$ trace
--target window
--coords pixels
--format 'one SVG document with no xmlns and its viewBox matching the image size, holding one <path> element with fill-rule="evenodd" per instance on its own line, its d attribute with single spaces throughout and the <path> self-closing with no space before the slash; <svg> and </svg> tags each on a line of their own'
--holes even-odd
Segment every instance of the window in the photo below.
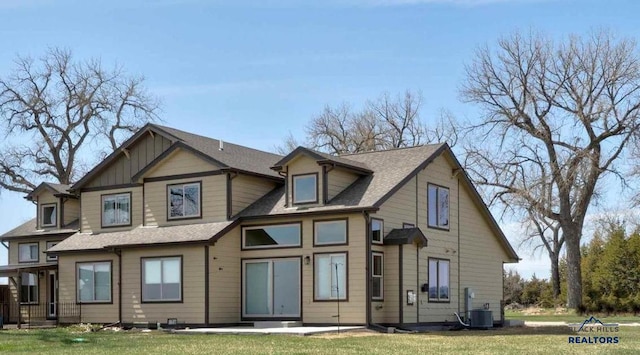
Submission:
<svg viewBox="0 0 640 355">
<path fill-rule="evenodd" d="M 335 220 L 333 221 L 314 221 L 314 244 L 318 245 L 347 244 L 347 220 Z"/>
<path fill-rule="evenodd" d="M 131 223 L 130 215 L 131 207 L 131 193 L 124 193 L 126 194 L 106 195 L 102 195 L 102 226 L 117 226 L 130 225 Z"/>
<path fill-rule="evenodd" d="M 85 302 L 89 303 L 94 302 L 111 302 L 111 262 L 93 262 L 89 263 L 77 263 L 77 296 L 78 302 Z"/>
<path fill-rule="evenodd" d="M 309 174 L 305 175 L 293 175 L 293 203 L 314 203 L 318 202 L 317 193 L 317 174 Z"/>
<path fill-rule="evenodd" d="M 19 245 L 19 262 L 39 262 L 38 253 L 38 243 L 24 243 Z"/>
<path fill-rule="evenodd" d="M 55 227 L 57 224 L 57 213 L 56 215 L 57 205 L 55 204 L 43 204 L 41 210 L 41 227 Z"/>
<path fill-rule="evenodd" d="M 301 246 L 301 223 L 293 223 L 291 224 L 274 225 L 264 226 L 251 226 L 243 228 L 243 248 L 249 249 L 256 248 L 296 247 Z"/>
<path fill-rule="evenodd" d="M 403 223 L 402 228 L 404 229 L 408 229 L 415 228 L 415 225 L 411 223 Z"/>
<path fill-rule="evenodd" d="M 429 301 L 449 301 L 449 260 L 437 259 L 429 258 L 429 278 L 428 282 L 429 286 Z"/>
<path fill-rule="evenodd" d="M 381 300 L 384 298 L 383 289 L 383 271 L 384 267 L 383 260 L 383 254 L 374 252 L 372 255 L 372 298 L 375 300 Z"/>
<path fill-rule="evenodd" d="M 347 296 L 347 281 L 346 277 L 347 259 L 346 253 L 338 253 L 334 254 L 314 254 L 314 300 L 346 300 Z"/>
<path fill-rule="evenodd" d="M 57 255 L 47 255 L 46 260 L 49 261 L 57 261 L 58 259 Z M 54 246 L 59 242 L 55 241 L 57 242 L 46 242 L 46 249 L 48 250 Z"/>
<path fill-rule="evenodd" d="M 168 219 L 193 218 L 197 218 L 201 216 L 201 202 L 200 196 L 201 184 L 199 183 L 193 183 L 173 185 L 168 185 L 168 210 Z"/>
<path fill-rule="evenodd" d="M 383 240 L 383 236 L 384 224 L 383 220 L 379 219 L 372 218 L 371 220 L 371 224 L 372 238 L 373 243 L 382 244 Z"/>
<path fill-rule="evenodd" d="M 182 257 L 145 258 L 142 259 L 142 301 L 147 302 L 170 301 L 182 301 L 181 289 L 182 267 Z"/>
<path fill-rule="evenodd" d="M 447 188 L 431 184 L 428 184 L 428 226 L 437 228 L 448 229 L 449 227 L 449 189 Z"/>
<path fill-rule="evenodd" d="M 22 273 L 21 278 L 21 296 L 20 303 L 38 303 L 38 275 L 35 273 Z"/>
</svg>

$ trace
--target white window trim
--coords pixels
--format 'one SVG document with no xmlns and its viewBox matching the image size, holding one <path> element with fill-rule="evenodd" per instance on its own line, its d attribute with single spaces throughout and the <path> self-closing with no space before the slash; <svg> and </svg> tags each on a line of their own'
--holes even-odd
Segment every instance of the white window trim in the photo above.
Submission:
<svg viewBox="0 0 640 355">
<path fill-rule="evenodd" d="M 48 250 L 59 243 L 58 241 L 47 241 L 46 244 L 46 250 Z M 46 259 L 48 261 L 56 261 L 58 260 L 58 256 L 56 255 L 51 255 L 47 254 Z"/>
<path fill-rule="evenodd" d="M 183 183 L 171 184 L 167 185 L 167 220 L 177 220 L 184 219 L 201 218 L 202 214 L 202 187 L 201 182 L 190 182 L 188 183 Z M 171 216 L 171 187 L 177 187 L 182 187 L 183 193 L 182 199 L 184 200 L 184 192 L 187 186 L 196 186 L 198 189 L 198 196 L 197 213 L 190 215 L 186 215 L 184 209 L 184 201 L 183 203 L 183 208 L 182 215 L 178 216 Z"/>
<path fill-rule="evenodd" d="M 293 204 L 316 203 L 318 202 L 318 176 L 315 172 L 311 174 L 303 174 L 292 176 L 292 188 L 293 200 Z M 307 200 L 298 200 L 295 192 L 296 188 L 296 180 L 303 178 L 313 177 L 315 182 L 314 185 L 314 198 Z"/>
<path fill-rule="evenodd" d="M 348 243 L 348 219 L 337 219 L 335 220 L 314 221 L 314 245 L 343 245 Z M 319 241 L 319 226 L 338 222 L 342 222 L 344 225 L 344 240 L 338 241 L 323 242 Z"/>
<path fill-rule="evenodd" d="M 47 204 L 42 204 L 40 207 L 40 226 L 43 227 L 56 227 L 58 218 L 57 213 L 58 215 L 57 203 L 45 203 Z M 52 207 L 54 208 L 53 219 L 53 223 L 47 224 L 44 223 L 44 215 L 45 217 L 44 210 L 48 207 Z"/>
<path fill-rule="evenodd" d="M 428 300 L 436 302 L 449 302 L 451 299 L 451 287 L 450 280 L 451 270 L 450 266 L 451 266 L 450 260 L 444 259 L 432 258 L 428 258 L 428 262 L 427 264 L 430 269 L 431 267 L 431 262 L 434 261 L 436 262 L 436 282 L 437 298 L 432 298 L 428 289 Z M 441 298 L 439 290 L 440 290 L 440 263 L 443 262 L 447 264 L 447 276 L 448 298 Z M 432 285 L 432 281 L 429 277 L 429 289 Z M 431 271 L 429 270 L 429 276 Z"/>
<path fill-rule="evenodd" d="M 242 227 L 242 249 L 263 249 L 286 248 L 298 247 L 302 246 L 302 224 L 299 222 L 295 223 L 273 224 L 266 225 L 262 225 L 248 226 Z M 294 244 L 271 245 L 251 246 L 247 246 L 246 241 L 246 231 L 249 230 L 261 229 L 271 227 L 282 227 L 285 226 L 298 226 L 298 243 Z"/>
<path fill-rule="evenodd" d="M 30 243 L 20 243 L 18 246 L 18 258 L 20 263 L 27 263 L 38 262 L 39 260 L 39 243 L 37 242 L 34 242 Z M 27 259 L 22 259 L 22 254 L 20 249 L 24 246 L 28 246 L 29 248 L 35 245 L 36 247 L 36 258 L 34 259 L 31 258 Z"/>
<path fill-rule="evenodd" d="M 314 301 L 344 301 L 348 299 L 348 286 L 349 282 L 348 267 L 348 254 L 345 252 L 338 252 L 334 253 L 320 253 L 314 255 L 314 294 Z M 316 275 L 317 269 L 317 262 L 319 258 L 327 257 L 330 258 L 337 256 L 344 257 L 345 262 L 344 269 L 344 282 L 345 286 L 344 293 L 344 297 L 340 297 L 341 290 L 337 290 L 336 297 L 332 296 L 334 290 L 330 290 L 328 298 L 324 297 L 325 298 L 318 297 L 318 293 L 319 289 L 317 282 L 318 282 L 318 275 Z M 332 279 L 330 288 L 334 284 Z M 337 285 L 340 283 L 340 279 L 338 279 Z"/>
<path fill-rule="evenodd" d="M 384 220 L 379 218 L 376 218 L 372 217 L 370 222 L 371 226 L 371 237 L 372 243 L 377 244 L 383 244 L 384 234 Z M 375 240 L 373 234 L 373 226 L 374 220 L 380 222 L 380 240 Z"/>
<path fill-rule="evenodd" d="M 180 256 L 169 256 L 165 257 L 146 257 L 142 258 L 141 275 L 141 286 L 143 289 L 146 284 L 146 261 L 160 261 L 160 275 L 161 285 L 164 285 L 164 276 L 163 272 L 164 268 L 163 265 L 165 261 L 174 260 L 178 260 L 180 264 L 179 276 L 179 297 L 175 298 L 145 299 L 144 291 L 145 290 L 141 289 L 141 298 L 142 302 L 146 303 L 183 302 L 183 258 Z"/>
<path fill-rule="evenodd" d="M 384 254 L 380 252 L 372 252 L 372 261 L 371 267 L 372 275 L 371 275 L 373 279 L 378 278 L 380 279 L 380 295 L 378 296 L 372 295 L 372 299 L 375 300 L 383 300 L 384 298 Z M 380 257 L 381 265 L 381 272 L 380 276 L 375 274 L 375 269 L 373 266 L 375 257 Z"/>
<path fill-rule="evenodd" d="M 102 227 L 124 226 L 128 226 L 132 224 L 132 205 L 131 203 L 132 197 L 131 193 L 128 192 L 126 193 L 110 194 L 106 195 L 102 195 L 101 202 L 101 222 Z M 106 224 L 104 216 L 105 212 L 104 208 L 105 200 L 110 199 L 115 199 L 117 204 L 117 198 L 125 196 L 129 199 L 129 204 L 128 202 L 129 209 L 128 213 L 129 219 L 126 223 L 116 223 Z M 114 213 L 117 213 L 118 209 L 114 209 Z"/>
<path fill-rule="evenodd" d="M 446 230 L 450 230 L 450 210 L 451 212 L 450 203 L 450 189 L 446 187 L 434 184 L 429 183 L 427 187 L 427 208 L 429 205 L 429 201 L 430 195 L 429 191 L 431 187 L 435 188 L 436 196 L 435 195 L 436 203 L 435 202 L 436 208 L 433 212 L 428 208 L 427 223 L 428 227 Z M 443 190 L 447 192 L 447 223 L 445 224 L 441 223 L 440 218 L 440 205 L 441 191 Z M 435 213 L 436 224 L 431 224 L 430 217 L 430 213 Z"/>
<path fill-rule="evenodd" d="M 82 262 L 76 264 L 76 295 L 77 303 L 83 303 L 81 304 L 92 303 L 111 303 L 112 301 L 113 286 L 112 281 L 113 275 L 112 262 L 108 261 L 100 261 L 98 262 Z M 95 269 L 96 265 L 107 265 L 109 268 L 109 298 L 106 300 L 96 300 L 96 294 Z M 80 286 L 79 288 L 80 266 L 92 265 L 93 271 L 93 300 L 82 300 L 81 297 Z"/>
</svg>

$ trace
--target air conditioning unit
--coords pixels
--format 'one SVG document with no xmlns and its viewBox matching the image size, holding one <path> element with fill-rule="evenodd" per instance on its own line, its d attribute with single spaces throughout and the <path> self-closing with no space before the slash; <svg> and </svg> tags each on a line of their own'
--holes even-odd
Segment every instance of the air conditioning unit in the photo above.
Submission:
<svg viewBox="0 0 640 355">
<path fill-rule="evenodd" d="M 493 319 L 491 310 L 483 309 L 473 309 L 470 313 L 470 320 L 469 324 L 471 328 L 480 328 L 485 329 L 493 327 Z"/>
</svg>

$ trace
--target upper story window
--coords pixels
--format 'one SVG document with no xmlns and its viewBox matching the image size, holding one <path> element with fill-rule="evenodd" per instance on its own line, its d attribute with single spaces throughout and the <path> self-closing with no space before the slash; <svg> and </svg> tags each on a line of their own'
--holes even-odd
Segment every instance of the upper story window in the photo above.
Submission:
<svg viewBox="0 0 640 355">
<path fill-rule="evenodd" d="M 375 243 L 380 244 L 383 242 L 383 238 L 384 224 L 383 220 L 381 219 L 372 218 L 371 220 L 372 242 Z"/>
<path fill-rule="evenodd" d="M 289 224 L 258 226 L 251 226 L 243 227 L 242 230 L 243 248 L 247 249 L 260 248 L 296 247 L 301 246 L 301 223 L 291 223 Z"/>
<path fill-rule="evenodd" d="M 19 262 L 39 262 L 38 253 L 38 242 L 34 243 L 25 243 L 19 244 Z"/>
<path fill-rule="evenodd" d="M 428 226 L 434 228 L 449 229 L 449 190 L 448 188 L 432 184 L 428 184 Z"/>
<path fill-rule="evenodd" d="M 200 181 L 195 183 L 177 184 L 169 185 L 167 186 L 168 196 L 168 219 L 197 218 L 201 217 L 201 185 Z"/>
<path fill-rule="evenodd" d="M 320 221 L 314 221 L 314 245 L 326 245 L 347 244 L 347 219 L 342 220 Z"/>
<path fill-rule="evenodd" d="M 57 204 L 43 204 L 41 207 L 41 214 L 40 227 L 55 227 L 57 224 Z"/>
<path fill-rule="evenodd" d="M 102 225 L 103 227 L 131 225 L 131 192 L 122 194 L 102 195 Z"/>
<path fill-rule="evenodd" d="M 292 199 L 294 204 L 309 203 L 318 203 L 318 186 L 317 188 L 318 173 L 313 174 L 295 175 L 292 176 L 293 186 L 293 197 Z"/>
</svg>

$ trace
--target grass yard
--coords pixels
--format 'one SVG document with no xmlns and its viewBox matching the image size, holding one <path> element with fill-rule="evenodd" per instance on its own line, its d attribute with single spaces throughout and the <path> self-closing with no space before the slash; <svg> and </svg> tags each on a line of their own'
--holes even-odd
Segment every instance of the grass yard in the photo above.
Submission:
<svg viewBox="0 0 640 355">
<path fill-rule="evenodd" d="M 530 308 L 520 310 L 505 310 L 505 319 L 512 319 L 528 321 L 550 321 L 557 322 L 580 323 L 591 316 L 589 315 L 581 315 L 577 314 L 573 311 L 560 308 L 556 309 Z M 640 316 L 635 316 L 631 314 L 617 315 L 593 314 L 598 319 L 605 323 L 640 323 Z"/>
<path fill-rule="evenodd" d="M 568 335 L 575 335 L 566 327 L 546 327 L 542 328 L 513 328 L 482 331 L 454 331 L 419 334 L 382 334 L 367 332 L 322 335 L 305 337 L 284 335 L 178 335 L 154 331 L 148 333 L 129 331 L 104 331 L 89 333 L 76 333 L 67 328 L 40 330 L 10 330 L 0 331 L 0 353 L 61 354 L 338 354 L 420 354 L 432 352 L 458 354 L 499 354 L 600 353 L 637 354 L 640 347 L 640 327 L 620 327 L 619 344 L 568 344 Z M 74 342 L 79 337 L 86 341 L 82 343 Z"/>
</svg>

